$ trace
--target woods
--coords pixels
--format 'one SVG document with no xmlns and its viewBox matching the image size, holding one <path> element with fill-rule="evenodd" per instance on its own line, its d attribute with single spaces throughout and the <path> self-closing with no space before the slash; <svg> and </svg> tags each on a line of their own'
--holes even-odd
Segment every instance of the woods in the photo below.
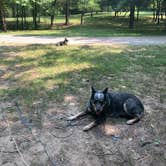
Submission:
<svg viewBox="0 0 166 166">
<path fill-rule="evenodd" d="M 80 15 L 80 24 L 83 24 L 85 13 L 89 13 L 92 18 L 94 13 L 103 12 L 115 12 L 115 17 L 118 17 L 118 13 L 124 13 L 124 16 L 128 17 L 129 28 L 132 29 L 134 28 L 134 22 L 139 20 L 139 15 L 140 11 L 151 11 L 154 24 L 159 25 L 161 21 L 166 20 L 166 0 L 116 0 L 118 1 L 112 0 L 55 0 L 11 0 L 7 1 L 5 0 L 1 0 L 0 5 L 0 17 L 1 27 L 0 27 L 2 31 L 7 31 L 7 29 L 14 30 L 20 30 L 39 29 L 38 25 L 41 21 L 40 17 L 50 17 L 50 30 L 54 25 L 56 17 L 60 15 L 64 16 L 64 25 L 70 25 L 70 15 L 76 14 Z M 11 23 L 6 22 L 6 18 L 13 18 L 14 20 L 10 26 Z"/>
</svg>

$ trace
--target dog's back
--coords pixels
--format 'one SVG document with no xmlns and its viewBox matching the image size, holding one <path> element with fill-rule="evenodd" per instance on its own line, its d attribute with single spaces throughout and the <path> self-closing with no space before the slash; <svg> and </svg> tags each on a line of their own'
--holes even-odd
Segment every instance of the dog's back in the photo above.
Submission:
<svg viewBox="0 0 166 166">
<path fill-rule="evenodd" d="M 137 114 L 139 115 L 143 113 L 144 111 L 144 107 L 142 103 L 137 97 L 133 95 L 128 93 L 118 92 L 108 92 L 108 99 L 107 99 L 109 103 L 108 108 L 106 109 L 112 113 L 114 114 L 112 115 L 119 116 L 129 116 L 133 114 Z M 126 108 L 127 106 L 128 108 L 128 109 Z"/>
</svg>

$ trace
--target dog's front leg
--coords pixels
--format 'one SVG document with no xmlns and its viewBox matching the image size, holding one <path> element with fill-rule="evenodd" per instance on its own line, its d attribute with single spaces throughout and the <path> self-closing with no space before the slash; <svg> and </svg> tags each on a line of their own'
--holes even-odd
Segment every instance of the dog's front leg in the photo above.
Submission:
<svg viewBox="0 0 166 166">
<path fill-rule="evenodd" d="M 87 124 L 83 129 L 83 131 L 87 131 L 96 126 L 97 125 L 96 121 L 91 122 L 88 126 Z"/>
<path fill-rule="evenodd" d="M 100 118 L 92 122 L 88 125 L 83 128 L 83 131 L 87 131 L 96 126 L 100 124 L 105 121 L 105 117 L 100 117 Z"/>
<path fill-rule="evenodd" d="M 87 112 L 81 112 L 73 116 L 67 118 L 67 120 L 74 120 L 85 115 L 87 115 Z"/>
</svg>

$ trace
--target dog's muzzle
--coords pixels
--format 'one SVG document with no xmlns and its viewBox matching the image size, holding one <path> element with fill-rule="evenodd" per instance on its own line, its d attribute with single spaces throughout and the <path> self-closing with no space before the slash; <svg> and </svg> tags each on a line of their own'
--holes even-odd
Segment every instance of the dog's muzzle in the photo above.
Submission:
<svg viewBox="0 0 166 166">
<path fill-rule="evenodd" d="M 97 105 L 93 104 L 93 109 L 94 107 L 95 112 L 97 115 L 101 114 L 101 113 L 104 109 L 105 103 L 104 105 L 96 104 Z"/>
</svg>

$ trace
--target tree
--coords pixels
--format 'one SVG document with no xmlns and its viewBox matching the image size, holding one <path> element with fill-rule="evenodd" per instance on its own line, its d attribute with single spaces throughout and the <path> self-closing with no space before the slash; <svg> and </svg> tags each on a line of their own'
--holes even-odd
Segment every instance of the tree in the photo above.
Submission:
<svg viewBox="0 0 166 166">
<path fill-rule="evenodd" d="M 89 10 L 91 14 L 91 18 L 93 16 L 93 12 L 96 12 L 100 10 L 99 1 L 97 0 L 90 0 L 88 4 L 88 12 Z"/>
<path fill-rule="evenodd" d="M 129 24 L 129 28 L 132 29 L 134 28 L 134 24 L 135 14 L 135 0 L 130 0 L 130 15 Z"/>
<path fill-rule="evenodd" d="M 32 13 L 33 19 L 34 29 L 37 29 L 38 25 L 37 24 L 37 20 L 38 12 L 38 8 L 40 4 L 40 0 L 30 0 L 30 3 L 32 7 Z"/>
<path fill-rule="evenodd" d="M 83 19 L 86 12 L 91 12 L 91 17 L 92 15 L 92 14 L 94 11 L 98 11 L 100 9 L 99 2 L 98 0 L 79 0 L 78 4 L 78 8 L 81 12 L 81 24 L 83 24 Z"/>
<path fill-rule="evenodd" d="M 54 24 L 54 21 L 57 8 L 58 5 L 57 0 L 46 0 L 48 1 L 44 1 L 42 5 L 42 9 L 44 10 L 46 14 L 50 16 L 50 28 L 52 28 Z"/>
<path fill-rule="evenodd" d="M 7 5 L 6 0 L 1 0 L 0 3 L 0 22 L 1 28 L 0 26 L 1 30 L 6 32 L 7 30 L 6 19 Z"/>
<path fill-rule="evenodd" d="M 65 25 L 68 25 L 69 23 L 69 12 L 70 0 L 66 0 L 65 5 Z"/>
</svg>

